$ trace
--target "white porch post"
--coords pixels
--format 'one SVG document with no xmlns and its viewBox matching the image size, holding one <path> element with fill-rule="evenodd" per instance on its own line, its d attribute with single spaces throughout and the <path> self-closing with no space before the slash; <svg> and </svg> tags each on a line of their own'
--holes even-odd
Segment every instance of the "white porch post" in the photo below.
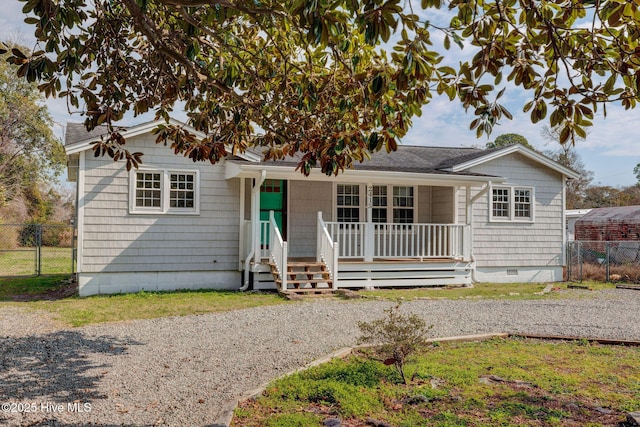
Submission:
<svg viewBox="0 0 640 427">
<path fill-rule="evenodd" d="M 252 225 L 252 229 L 254 261 L 258 263 L 261 261 L 261 239 L 260 216 L 260 189 L 266 177 L 266 171 L 262 169 L 260 177 L 256 181 L 253 189 L 252 190 L 252 213 L 251 217 Z"/>
<path fill-rule="evenodd" d="M 364 235 L 363 244 L 364 244 L 363 253 L 365 262 L 369 262 L 373 261 L 374 251 L 374 238 L 375 228 L 372 220 L 373 198 L 373 186 L 371 183 L 367 183 L 366 188 L 366 223 L 363 231 Z"/>
<path fill-rule="evenodd" d="M 464 229 L 465 235 L 463 241 L 464 246 L 462 254 L 465 260 L 467 260 L 472 257 L 473 234 L 473 203 L 471 199 L 471 186 L 467 185 L 465 189 L 465 205 L 466 209 L 465 216 L 465 222 L 467 226 Z"/>
</svg>

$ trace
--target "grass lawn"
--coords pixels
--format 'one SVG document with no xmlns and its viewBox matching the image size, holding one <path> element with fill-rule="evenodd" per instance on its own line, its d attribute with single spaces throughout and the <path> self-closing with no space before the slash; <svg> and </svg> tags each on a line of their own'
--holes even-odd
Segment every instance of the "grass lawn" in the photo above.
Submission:
<svg viewBox="0 0 640 427">
<path fill-rule="evenodd" d="M 27 300 L 48 298 L 49 295 L 54 296 L 67 286 L 70 274 L 57 274 L 59 275 L 35 276 L 8 278 L 0 278 L 0 301 L 15 300 Z"/>
<path fill-rule="evenodd" d="M 0 251 L 0 276 L 24 276 L 36 274 L 36 248 L 24 248 L 19 250 Z M 71 274 L 72 270 L 72 248 L 44 247 L 41 250 L 41 274 Z"/>
<path fill-rule="evenodd" d="M 236 409 L 233 426 L 322 426 L 327 419 L 339 418 L 344 426 L 379 425 L 366 422 L 374 419 L 397 427 L 434 426 L 615 426 L 626 417 L 626 412 L 640 410 L 640 347 L 608 346 L 578 342 L 553 342 L 510 338 L 471 343 L 446 343 L 427 348 L 417 359 L 412 368 L 417 372 L 410 386 L 401 385 L 398 374 L 391 367 L 360 354 L 313 368 L 273 382 L 259 398 L 245 402 Z"/>
<path fill-rule="evenodd" d="M 63 299 L 55 301 L 38 301 L 26 303 L 30 308 L 48 311 L 52 313 L 56 319 L 75 327 L 91 324 L 117 321 L 203 314 L 228 311 L 266 305 L 282 304 L 288 302 L 274 293 L 247 293 L 232 291 L 222 291 L 204 290 L 202 291 L 151 292 L 143 292 L 105 296 L 95 296 L 82 298 L 76 297 Z"/>
<path fill-rule="evenodd" d="M 253 293 L 225 291 L 140 292 L 140 293 L 80 298 L 75 296 L 75 287 L 68 284 L 69 275 L 53 275 L 47 276 L 12 278 L 0 278 L 0 308 L 4 304 L 16 304 L 22 307 L 50 312 L 59 320 L 71 326 L 81 326 L 89 324 L 126 320 L 191 315 L 233 310 L 264 305 L 281 304 L 287 302 L 274 293 Z M 417 298 L 446 298 L 450 299 L 473 298 L 496 299 L 534 299 L 564 297 L 582 297 L 590 295 L 589 291 L 580 290 L 568 293 L 554 292 L 543 295 L 537 294 L 546 286 L 542 284 L 480 284 L 472 288 L 435 289 L 431 288 L 415 289 L 397 289 L 366 291 L 360 291 L 360 294 L 372 298 L 384 298 L 394 300 L 409 300 Z M 591 283 L 590 287 L 596 290 L 614 287 L 611 284 Z M 558 288 L 566 289 L 567 284 L 556 284 Z M 1 301 L 22 301 L 1 303 Z"/>
</svg>

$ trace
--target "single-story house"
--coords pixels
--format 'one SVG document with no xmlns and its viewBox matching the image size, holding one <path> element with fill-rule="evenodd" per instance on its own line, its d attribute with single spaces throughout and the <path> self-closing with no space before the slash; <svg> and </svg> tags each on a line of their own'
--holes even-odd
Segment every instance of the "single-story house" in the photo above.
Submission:
<svg viewBox="0 0 640 427">
<path fill-rule="evenodd" d="M 516 145 L 493 149 L 405 146 L 392 153 L 372 153 L 372 158 L 332 178 L 313 169 L 308 178 L 295 171 L 296 161 L 264 161 L 258 150 L 232 156 L 216 164 L 195 163 L 156 141 L 152 131 L 157 123 L 149 122 L 123 130 L 128 150 L 145 152 L 140 168 L 127 171 L 124 164 L 107 157 L 94 157 L 91 144 L 99 138 L 100 128 L 88 134 L 80 124 L 68 124 L 65 141 L 70 179 L 77 182 L 77 273 L 80 295 L 155 290 L 192 289 L 332 288 L 386 286 L 423 286 L 485 282 L 542 282 L 563 280 L 565 242 L 565 182 L 578 174 L 531 149 Z"/>
</svg>

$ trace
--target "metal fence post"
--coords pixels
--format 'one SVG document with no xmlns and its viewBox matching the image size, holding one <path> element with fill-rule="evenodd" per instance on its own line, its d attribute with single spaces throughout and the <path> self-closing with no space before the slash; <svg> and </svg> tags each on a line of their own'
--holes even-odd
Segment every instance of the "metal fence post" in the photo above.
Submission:
<svg viewBox="0 0 640 427">
<path fill-rule="evenodd" d="M 578 245 L 578 253 L 579 273 L 579 279 L 580 283 L 582 283 L 583 273 L 582 246 L 582 242 L 579 242 Z"/>
<path fill-rule="evenodd" d="M 75 274 L 75 270 L 76 262 L 75 264 L 76 254 L 76 239 L 75 224 L 72 230 L 71 251 L 71 275 Z"/>
<path fill-rule="evenodd" d="M 606 262 L 605 269 L 605 282 L 609 283 L 610 279 L 610 253 L 611 243 L 607 242 L 605 248 L 606 246 L 606 253 L 605 264 Z"/>
<path fill-rule="evenodd" d="M 34 229 L 36 236 L 35 235 L 36 252 L 36 274 L 37 276 L 41 275 L 41 269 L 42 265 L 41 260 L 42 233 L 42 224 L 37 224 Z"/>
</svg>

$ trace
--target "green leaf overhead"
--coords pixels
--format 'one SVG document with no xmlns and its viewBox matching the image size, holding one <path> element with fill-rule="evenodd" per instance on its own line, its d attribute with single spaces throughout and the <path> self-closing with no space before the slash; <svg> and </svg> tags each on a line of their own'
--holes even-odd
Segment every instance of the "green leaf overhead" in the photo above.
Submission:
<svg viewBox="0 0 640 427">
<path fill-rule="evenodd" d="M 640 8 L 637 2 L 603 1 L 453 0 L 445 3 L 440 0 L 303 0 L 283 1 L 171 0 L 65 0 L 21 0 L 39 42 L 32 53 L 12 50 L 9 57 L 21 78 L 38 82 L 45 95 L 67 97 L 68 105 L 85 113 L 87 130 L 104 123 L 111 127 L 110 137 L 99 143 L 95 153 L 126 159 L 129 167 L 138 165 L 142 156 L 127 153 L 115 125 L 128 111 L 136 115 L 153 111 L 158 119 L 167 119 L 178 102 L 186 110 L 189 125 L 206 136 L 198 137 L 169 124 L 158 132 L 158 141 L 170 143 L 177 154 L 214 163 L 230 154 L 261 146 L 268 160 L 300 154 L 299 170 L 305 174 L 318 167 L 326 174 L 337 174 L 377 150 L 393 151 L 410 127 L 415 116 L 429 112 L 427 105 L 434 94 L 444 94 L 474 113 L 471 126 L 478 136 L 489 133 L 500 120 L 512 117 L 502 103 L 505 81 L 523 88 L 531 95 L 525 108 L 533 122 L 545 120 L 559 128 L 562 142 L 583 136 L 600 104 L 615 102 L 630 110 L 636 105 L 640 88 Z M 435 24 L 435 10 L 447 6 L 451 19 L 447 25 Z M 454 60 L 462 47 L 472 50 L 466 62 Z"/>
</svg>

